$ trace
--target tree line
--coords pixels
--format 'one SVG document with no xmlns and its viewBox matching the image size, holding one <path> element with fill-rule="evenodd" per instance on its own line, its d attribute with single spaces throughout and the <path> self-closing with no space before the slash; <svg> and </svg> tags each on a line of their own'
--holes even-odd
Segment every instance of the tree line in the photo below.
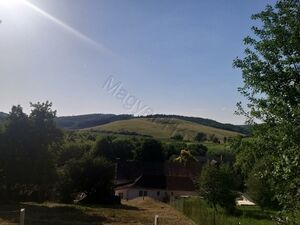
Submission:
<svg viewBox="0 0 300 225">
<path fill-rule="evenodd" d="M 113 136 L 107 136 L 99 137 L 92 132 L 62 130 L 58 128 L 55 120 L 57 111 L 52 110 L 52 103 L 48 102 L 31 104 L 32 109 L 29 115 L 23 112 L 22 106 L 13 106 L 3 127 L 0 131 L 0 196 L 2 200 L 13 200 L 17 201 L 24 200 L 36 201 L 55 200 L 65 202 L 70 202 L 75 199 L 77 194 L 84 192 L 87 196 L 86 201 L 95 203 L 111 203 L 115 201 L 113 188 L 115 167 L 114 163 L 118 160 L 131 160 L 147 162 L 158 162 L 173 161 L 180 156 L 183 148 L 195 157 L 204 157 L 208 148 L 200 143 L 189 144 L 181 141 L 174 141 L 166 144 L 151 138 L 139 137 L 125 138 Z"/>
</svg>

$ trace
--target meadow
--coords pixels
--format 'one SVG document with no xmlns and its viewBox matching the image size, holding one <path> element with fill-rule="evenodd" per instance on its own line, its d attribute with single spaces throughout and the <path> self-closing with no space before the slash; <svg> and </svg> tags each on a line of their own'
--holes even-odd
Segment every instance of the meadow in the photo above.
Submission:
<svg viewBox="0 0 300 225">
<path fill-rule="evenodd" d="M 258 206 L 242 206 L 237 208 L 234 215 L 228 215 L 219 207 L 216 213 L 214 210 L 206 204 L 204 200 L 195 197 L 195 198 L 182 199 L 172 202 L 171 205 L 175 208 L 180 211 L 191 219 L 197 224 L 202 225 L 239 225 L 237 224 L 246 225 L 275 225 L 276 223 L 272 220 L 272 216 L 276 215 L 276 211 L 266 210 L 262 211 Z"/>
</svg>

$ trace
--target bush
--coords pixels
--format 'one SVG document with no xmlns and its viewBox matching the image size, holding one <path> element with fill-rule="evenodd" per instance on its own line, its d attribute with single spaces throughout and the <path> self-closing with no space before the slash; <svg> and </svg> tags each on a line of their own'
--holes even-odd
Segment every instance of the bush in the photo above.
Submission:
<svg viewBox="0 0 300 225">
<path fill-rule="evenodd" d="M 197 134 L 194 139 L 194 140 L 198 142 L 202 142 L 206 140 L 207 139 L 207 135 L 204 133 L 201 132 L 197 133 Z"/>
<path fill-rule="evenodd" d="M 256 164 L 250 173 L 246 182 L 247 192 L 249 195 L 260 207 L 265 208 L 278 208 L 278 204 L 275 200 L 274 194 L 267 181 L 267 180 L 262 177 L 263 176 L 262 171 L 264 171 L 266 166 L 267 165 L 263 159 L 258 163 Z"/>
<path fill-rule="evenodd" d="M 192 145 L 188 145 L 187 149 L 188 147 L 188 149 L 191 153 L 192 154 L 195 156 L 206 156 L 206 152 L 208 151 L 208 148 L 205 146 L 201 144 L 190 144 Z"/>
<path fill-rule="evenodd" d="M 198 180 L 197 179 L 197 184 L 199 188 L 199 193 L 207 202 L 210 205 L 216 210 L 218 205 L 222 207 L 229 213 L 233 213 L 235 206 L 235 201 L 237 194 L 233 191 L 235 188 L 234 176 L 232 168 L 228 165 L 221 165 L 213 164 L 208 162 L 203 168 L 200 176 Z"/>
<path fill-rule="evenodd" d="M 136 159 L 145 162 L 161 162 L 165 160 L 165 157 L 163 151 L 162 144 L 158 141 L 154 139 L 145 139 L 141 146 L 136 150 Z"/>
<path fill-rule="evenodd" d="M 185 138 L 181 135 L 179 134 L 177 134 L 173 136 L 172 135 L 171 139 L 179 141 L 181 141 Z"/>
<path fill-rule="evenodd" d="M 60 197 L 61 202 L 71 202 L 74 198 L 74 194 L 79 193 L 84 193 L 87 195 L 86 202 L 91 203 L 110 203 L 109 200 L 112 200 L 114 195 L 113 187 L 114 173 L 114 166 L 109 161 L 102 157 L 98 157 L 94 158 L 90 156 L 86 156 L 79 160 L 71 160 L 66 164 L 61 172 L 60 189 L 59 187 Z"/>
</svg>

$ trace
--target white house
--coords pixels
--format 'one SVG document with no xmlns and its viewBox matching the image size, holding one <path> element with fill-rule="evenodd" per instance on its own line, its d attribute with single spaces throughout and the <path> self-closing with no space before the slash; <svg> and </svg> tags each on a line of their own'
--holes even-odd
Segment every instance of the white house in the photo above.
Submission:
<svg viewBox="0 0 300 225">
<path fill-rule="evenodd" d="M 177 163 L 150 163 L 128 162 L 118 162 L 116 170 L 116 181 L 115 194 L 122 199 L 130 200 L 139 197 L 147 196 L 157 200 L 166 201 L 182 196 L 193 196 L 197 195 L 195 189 L 194 180 L 201 170 L 202 163 L 195 163 L 184 165 Z"/>
</svg>

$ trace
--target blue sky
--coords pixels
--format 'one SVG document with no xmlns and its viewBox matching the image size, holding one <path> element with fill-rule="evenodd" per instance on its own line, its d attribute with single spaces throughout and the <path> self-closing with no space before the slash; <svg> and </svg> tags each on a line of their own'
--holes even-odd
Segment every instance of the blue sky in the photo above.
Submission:
<svg viewBox="0 0 300 225">
<path fill-rule="evenodd" d="M 242 85 L 241 72 L 232 68 L 232 61 L 237 56 L 241 56 L 244 48 L 242 39 L 251 33 L 250 28 L 254 23 L 250 18 L 251 14 L 261 11 L 268 2 L 273 5 L 274 1 L 253 0 L 183 1 L 109 0 L 105 1 L 97 0 L 0 0 L 0 111 L 8 112 L 13 104 L 21 104 L 26 112 L 29 112 L 29 102 L 33 102 L 51 100 L 59 115 L 74 115 L 92 113 L 133 113 L 132 108 L 124 107 L 124 100 L 102 87 L 110 76 L 115 84 L 120 83 L 122 90 L 156 113 L 177 114 L 209 118 L 224 122 L 239 124 L 245 119 L 234 115 L 236 102 L 243 100 L 242 96 L 237 92 L 237 88 Z"/>
</svg>

